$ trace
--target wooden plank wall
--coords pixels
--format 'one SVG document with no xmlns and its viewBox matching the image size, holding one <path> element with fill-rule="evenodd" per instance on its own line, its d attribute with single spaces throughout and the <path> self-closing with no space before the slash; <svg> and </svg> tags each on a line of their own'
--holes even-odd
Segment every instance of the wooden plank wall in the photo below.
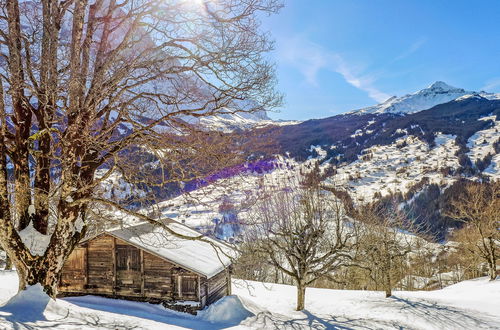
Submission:
<svg viewBox="0 0 500 330">
<path fill-rule="evenodd" d="M 113 250 L 113 238 L 107 235 L 102 235 L 92 240 L 87 243 L 87 260 L 88 264 L 87 269 L 87 282 L 86 289 L 87 292 L 107 294 L 113 294 L 114 279 Z"/>
<path fill-rule="evenodd" d="M 228 279 L 227 272 L 224 270 L 207 281 L 206 286 L 207 293 L 207 298 L 206 305 L 208 305 L 227 295 L 228 293 Z"/>
<path fill-rule="evenodd" d="M 227 294 L 227 283 L 226 270 L 209 280 L 204 277 L 176 265 L 145 251 L 136 248 L 126 242 L 108 235 L 101 235 L 76 248 L 70 256 L 63 269 L 60 291 L 69 293 L 94 294 L 102 294 L 116 297 L 151 298 L 167 301 L 178 300 L 202 301 L 203 296 L 207 305 Z M 195 281 L 196 291 L 192 294 L 179 294 L 178 290 L 182 285 L 182 279 Z M 128 269 L 123 268 L 124 260 L 120 260 L 120 255 L 116 250 L 134 250 L 132 260 L 128 260 L 129 264 Z"/>
<path fill-rule="evenodd" d="M 175 280 L 175 294 L 174 298 L 179 300 L 200 301 L 198 290 L 198 284 L 200 280 L 200 276 L 196 274 L 176 266 L 173 270 L 173 277 Z M 183 281 L 193 281 L 195 290 L 191 293 L 187 293 L 182 291 Z"/>
<path fill-rule="evenodd" d="M 114 246 L 115 248 L 115 294 L 129 296 L 137 296 L 139 297 L 143 295 L 141 288 L 142 282 L 141 264 L 142 262 L 140 258 L 141 256 L 140 250 L 124 241 L 115 238 Z M 124 254 L 126 257 L 128 253 L 129 258 L 124 258 L 120 256 Z M 123 269 L 124 266 L 130 269 Z M 130 258 L 130 254 L 132 254 L 132 258 Z"/>
<path fill-rule="evenodd" d="M 144 290 L 148 296 L 160 298 L 168 297 L 168 299 L 174 299 L 174 284 L 172 278 L 172 269 L 174 265 L 166 261 L 147 252 L 143 252 L 144 278 Z"/>
<path fill-rule="evenodd" d="M 65 291 L 82 291 L 85 289 L 86 281 L 86 276 L 87 260 L 86 255 L 87 251 L 86 247 L 76 247 L 68 258 L 64 266 L 61 276 L 62 290 Z"/>
</svg>

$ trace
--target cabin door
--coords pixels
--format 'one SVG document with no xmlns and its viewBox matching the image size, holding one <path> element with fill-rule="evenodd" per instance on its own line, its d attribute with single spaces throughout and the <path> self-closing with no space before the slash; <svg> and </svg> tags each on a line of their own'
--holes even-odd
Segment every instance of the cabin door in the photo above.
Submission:
<svg viewBox="0 0 500 330">
<path fill-rule="evenodd" d="M 86 248 L 76 247 L 72 252 L 64 265 L 62 272 L 60 284 L 62 291 L 79 291 L 83 290 L 86 282 Z"/>
<path fill-rule="evenodd" d="M 141 294 L 141 271 L 140 250 L 130 245 L 116 245 L 116 292 L 119 294 Z"/>
<path fill-rule="evenodd" d="M 178 297 L 183 300 L 198 300 L 198 279 L 196 275 L 177 275 L 176 291 Z"/>
</svg>

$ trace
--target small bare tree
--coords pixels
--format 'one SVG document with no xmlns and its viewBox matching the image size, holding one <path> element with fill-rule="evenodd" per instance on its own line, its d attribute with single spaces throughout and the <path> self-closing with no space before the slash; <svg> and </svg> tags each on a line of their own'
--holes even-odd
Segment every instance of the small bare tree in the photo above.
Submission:
<svg viewBox="0 0 500 330">
<path fill-rule="evenodd" d="M 372 281 L 376 284 L 376 288 L 380 283 L 385 292 L 386 297 L 392 296 L 392 290 L 396 283 L 406 272 L 401 270 L 405 267 L 408 254 L 414 249 L 414 246 L 417 242 L 417 238 L 402 232 L 403 229 L 407 229 L 408 225 L 404 220 L 404 216 L 396 209 L 391 208 L 389 209 L 382 206 L 366 205 L 359 209 L 356 218 L 361 222 L 357 227 L 357 239 L 359 243 L 356 265 L 368 270 Z"/>
<path fill-rule="evenodd" d="M 488 273 L 491 281 L 497 277 L 496 270 L 497 264 L 500 253 L 500 180 L 490 184 L 486 183 L 471 183 L 467 185 L 463 193 L 451 202 L 451 206 L 446 215 L 452 218 L 464 222 L 464 227 L 456 232 L 453 236 L 460 244 L 460 249 L 467 253 L 470 253 L 479 257 L 488 265 Z"/>
<path fill-rule="evenodd" d="M 265 187 L 248 221 L 248 225 L 245 231 L 245 239 L 241 249 L 248 254 L 259 256 L 264 261 L 291 279 L 297 287 L 297 299 L 296 310 L 304 310 L 305 302 L 305 289 L 319 279 L 328 277 L 337 269 L 352 260 L 353 234 L 348 222 L 342 203 L 330 193 L 320 188 L 317 184 L 310 186 L 301 186 L 281 184 L 273 188 Z"/>
</svg>

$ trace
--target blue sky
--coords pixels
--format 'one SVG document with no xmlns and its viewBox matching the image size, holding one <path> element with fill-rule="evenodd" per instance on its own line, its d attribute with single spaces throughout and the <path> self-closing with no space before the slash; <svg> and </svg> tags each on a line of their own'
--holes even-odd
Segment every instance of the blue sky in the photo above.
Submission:
<svg viewBox="0 0 500 330">
<path fill-rule="evenodd" d="M 270 55 L 276 63 L 280 89 L 285 95 L 286 103 L 279 113 L 269 114 L 274 119 L 304 119 L 328 117 L 343 112 L 379 103 L 393 95 L 403 95 L 426 87 L 435 81 L 442 80 L 453 86 L 473 90 L 500 91 L 500 1 L 425 0 L 285 0 L 285 6 L 278 15 L 267 17 L 263 20 L 263 29 L 270 31 L 276 43 L 276 50 Z"/>
</svg>

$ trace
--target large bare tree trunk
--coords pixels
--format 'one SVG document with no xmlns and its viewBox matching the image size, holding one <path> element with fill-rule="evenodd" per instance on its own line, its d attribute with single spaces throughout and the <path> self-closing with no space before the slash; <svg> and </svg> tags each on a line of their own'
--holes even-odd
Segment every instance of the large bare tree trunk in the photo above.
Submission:
<svg viewBox="0 0 500 330">
<path fill-rule="evenodd" d="M 488 261 L 489 269 L 489 276 L 491 281 L 495 280 L 497 276 L 497 269 L 496 271 L 497 260 L 495 250 L 495 246 L 496 242 L 490 237 L 488 239 L 490 250 L 489 263 Z"/>
<path fill-rule="evenodd" d="M 66 212 L 61 215 L 60 224 L 56 229 L 52 235 L 48 248 L 43 256 L 31 255 L 28 251 L 21 249 L 14 249 L 11 253 L 12 258 L 17 270 L 19 279 L 19 289 L 22 290 L 31 285 L 41 284 L 48 295 L 52 297 L 56 297 L 58 290 L 58 285 L 60 278 L 60 274 L 63 267 L 64 263 L 78 241 L 85 235 L 85 231 L 73 233 L 74 229 L 71 225 L 75 220 L 71 217 L 77 213 L 72 212 Z M 21 245 L 19 236 L 17 236 L 17 246 Z M 71 215 L 65 218 L 64 215 Z"/>
<path fill-rule="evenodd" d="M 386 298 L 388 298 L 392 296 L 392 289 L 390 272 L 388 271 L 386 271 L 384 275 L 385 281 L 385 286 L 384 284 L 385 290 L 385 294 Z"/>
<path fill-rule="evenodd" d="M 12 270 L 12 263 L 10 257 L 7 255 L 6 257 L 5 270 Z"/>
<path fill-rule="evenodd" d="M 305 306 L 305 292 L 306 288 L 304 284 L 300 283 L 297 286 L 297 301 L 296 310 L 299 311 L 303 310 Z"/>
<path fill-rule="evenodd" d="M 13 157 L 15 181 L 15 203 L 16 213 L 18 217 L 18 228 L 21 230 L 28 226 L 30 219 L 30 214 L 28 211 L 31 199 L 30 186 L 29 157 L 29 141 L 31 122 L 31 112 L 28 106 L 26 98 L 24 94 L 24 73 L 22 59 L 22 43 L 20 19 L 20 13 L 18 1 L 7 1 L 8 25 L 8 32 L 11 37 L 8 44 L 9 52 L 9 70 L 11 75 L 10 81 L 12 104 L 14 116 L 15 134 L 15 147 L 13 151 Z M 3 125 L 7 125 L 4 121 Z"/>
</svg>

